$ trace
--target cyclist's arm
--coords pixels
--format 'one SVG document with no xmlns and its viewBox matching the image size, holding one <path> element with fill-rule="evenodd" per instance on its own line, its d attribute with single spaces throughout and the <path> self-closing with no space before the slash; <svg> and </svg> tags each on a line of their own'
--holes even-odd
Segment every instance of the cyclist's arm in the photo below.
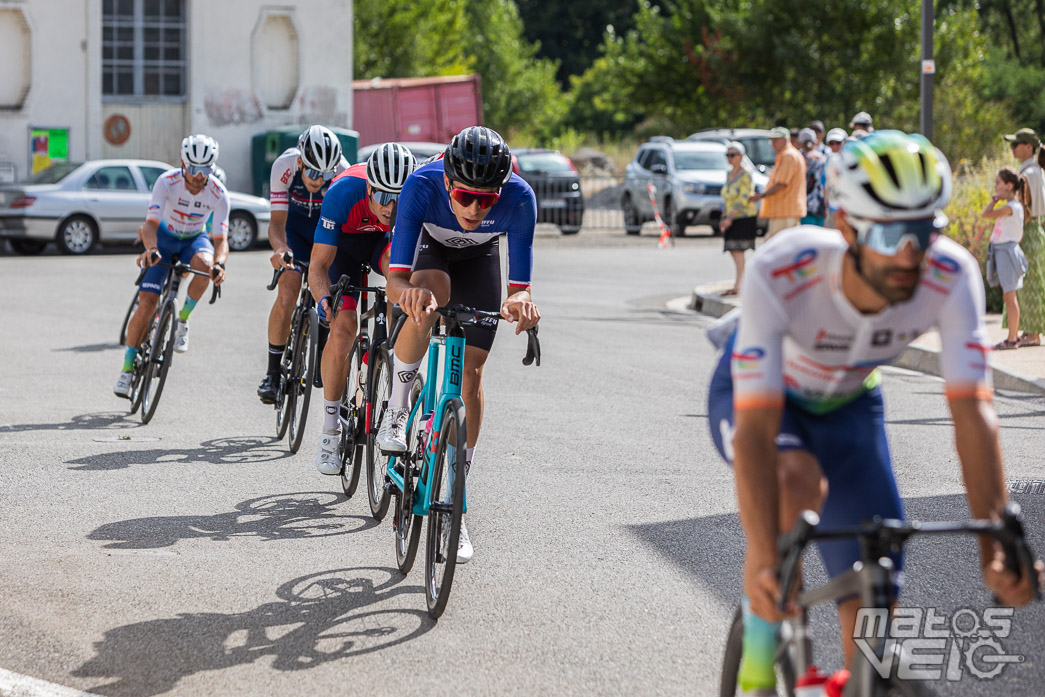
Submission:
<svg viewBox="0 0 1045 697">
<path fill-rule="evenodd" d="M 536 325 L 540 318 L 540 313 L 532 301 L 531 286 L 534 230 L 536 223 L 536 201 L 532 191 L 526 191 L 516 210 L 507 232 L 508 260 L 508 286 L 505 301 L 502 305 L 501 312 L 502 316 L 516 322 L 516 335 Z"/>
<path fill-rule="evenodd" d="M 397 202 L 395 228 L 392 238 L 388 273 L 386 277 L 386 293 L 391 303 L 399 303 L 407 314 L 416 319 L 426 305 L 434 305 L 434 297 L 431 303 L 420 303 L 421 298 L 411 298 L 410 302 L 403 303 L 403 293 L 417 289 L 410 282 L 411 275 L 427 207 L 428 198 L 431 193 L 425 180 L 421 177 L 412 176 L 407 179 Z"/>
<path fill-rule="evenodd" d="M 329 188 L 321 204 L 320 216 L 313 234 L 313 249 L 309 263 L 309 283 L 312 294 L 317 303 L 322 303 L 322 298 L 329 294 L 329 269 L 336 256 L 340 235 L 355 202 L 359 200 L 358 185 L 353 189 L 354 182 L 340 180 Z M 365 182 L 362 189 L 365 197 Z"/>
<path fill-rule="evenodd" d="M 270 173 L 269 199 L 270 203 L 270 218 L 268 234 L 269 243 L 276 255 L 280 255 L 289 250 L 286 239 L 286 224 L 289 206 L 289 187 L 296 173 L 297 161 L 296 154 L 288 155 L 284 153 L 274 161 Z"/>
<path fill-rule="evenodd" d="M 329 269 L 336 256 L 337 246 L 316 241 L 313 246 L 308 269 L 310 290 L 317 304 L 322 304 L 324 297 L 329 295 L 329 288 L 331 284 L 329 278 Z"/>
<path fill-rule="evenodd" d="M 157 232 L 166 207 L 169 190 L 168 178 L 166 173 L 157 179 L 152 190 L 145 223 L 140 232 L 141 241 L 147 252 L 157 247 Z"/>
<path fill-rule="evenodd" d="M 286 238 L 286 224 L 288 213 L 286 209 L 281 210 L 271 210 L 270 219 L 268 230 L 268 239 L 271 247 L 275 253 L 281 255 L 285 252 L 290 250 Z"/>
<path fill-rule="evenodd" d="M 146 251 L 156 249 L 157 245 L 157 231 L 159 227 L 159 220 L 151 217 L 146 219 L 145 223 L 141 228 L 140 236 Z"/>
</svg>

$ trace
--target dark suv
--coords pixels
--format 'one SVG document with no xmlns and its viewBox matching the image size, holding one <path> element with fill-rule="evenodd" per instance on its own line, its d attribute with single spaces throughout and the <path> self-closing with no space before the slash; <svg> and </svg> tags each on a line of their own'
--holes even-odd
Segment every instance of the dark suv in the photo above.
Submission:
<svg viewBox="0 0 1045 697">
<path fill-rule="evenodd" d="M 535 193 L 537 204 L 537 222 L 557 225 L 563 234 L 575 234 L 580 231 L 584 212 L 584 203 L 578 172 L 570 160 L 559 152 L 546 149 L 521 149 L 513 149 L 513 171 L 529 183 Z"/>
</svg>

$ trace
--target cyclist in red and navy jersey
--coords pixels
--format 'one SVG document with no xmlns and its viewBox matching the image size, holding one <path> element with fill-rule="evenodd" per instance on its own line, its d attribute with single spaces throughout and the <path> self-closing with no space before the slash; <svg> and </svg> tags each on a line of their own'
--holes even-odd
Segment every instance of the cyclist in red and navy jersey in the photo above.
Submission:
<svg viewBox="0 0 1045 697">
<path fill-rule="evenodd" d="M 483 311 L 499 311 L 502 317 L 516 324 L 516 334 L 535 326 L 541 316 L 530 295 L 536 203 L 532 188 L 511 170 L 511 152 L 501 136 L 491 129 L 473 125 L 454 137 L 440 160 L 421 166 L 404 186 L 398 207 L 388 278 L 389 301 L 398 303 L 409 317 L 395 345 L 392 393 L 376 441 L 384 452 L 404 453 L 409 391 L 427 348 L 430 334 L 439 316 L 434 310 L 441 305 L 460 303 Z M 482 372 L 494 339 L 497 322 L 465 328 L 466 342 L 461 394 L 467 411 L 467 438 L 466 467 L 470 467 L 482 422 L 483 408 Z M 507 298 L 501 302 L 502 285 L 498 244 L 502 234 L 507 238 L 508 254 Z M 462 519 L 457 563 L 466 563 L 472 556 L 472 545 Z"/>
<path fill-rule="evenodd" d="M 270 191 L 271 220 L 269 225 L 268 240 L 274 251 L 270 259 L 273 268 L 285 268 L 296 273 L 283 273 L 279 280 L 277 294 L 268 320 L 268 372 L 258 387 L 258 397 L 266 404 L 276 403 L 280 363 L 290 329 L 290 320 L 301 286 L 301 277 L 308 265 L 312 249 L 313 237 L 323 201 L 333 178 L 348 167 L 337 136 L 324 126 L 312 125 L 300 135 L 297 147 L 288 149 L 274 161 L 271 171 Z M 293 256 L 289 263 L 282 258 L 287 251 Z M 326 338 L 321 330 L 320 342 Z"/>
<path fill-rule="evenodd" d="M 323 202 L 319 222 L 316 227 L 309 268 L 310 288 L 320 307 L 320 315 L 329 319 L 331 298 L 326 295 L 330 285 L 343 275 L 349 276 L 353 285 L 361 285 L 364 263 L 383 275 L 387 273 L 390 241 L 390 227 L 394 206 L 404 183 L 416 166 L 416 160 L 407 148 L 397 143 L 386 143 L 377 148 L 365 163 L 351 166 L 335 178 Z M 324 423 L 316 458 L 316 467 L 323 474 L 337 475 L 341 468 L 339 407 L 349 369 L 349 353 L 357 332 L 356 312 L 358 292 L 342 298 L 336 317 L 331 323 L 328 345 L 320 362 L 324 395 Z"/>
</svg>

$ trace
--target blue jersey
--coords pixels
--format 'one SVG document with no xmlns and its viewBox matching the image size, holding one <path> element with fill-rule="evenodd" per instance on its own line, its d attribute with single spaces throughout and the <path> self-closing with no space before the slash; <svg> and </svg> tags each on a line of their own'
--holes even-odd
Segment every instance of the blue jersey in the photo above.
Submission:
<svg viewBox="0 0 1045 697">
<path fill-rule="evenodd" d="M 434 240 L 448 247 L 460 249 L 481 245 L 503 234 L 507 236 L 508 260 L 508 281 L 510 286 L 528 288 L 531 284 L 534 230 L 536 222 L 536 200 L 532 189 L 522 178 L 513 173 L 501 190 L 500 198 L 489 211 L 477 230 L 465 230 L 458 222 L 450 206 L 449 195 L 444 183 L 444 170 L 442 161 L 438 160 L 418 168 L 407 180 L 398 201 L 389 269 L 413 270 L 422 229 Z"/>
</svg>

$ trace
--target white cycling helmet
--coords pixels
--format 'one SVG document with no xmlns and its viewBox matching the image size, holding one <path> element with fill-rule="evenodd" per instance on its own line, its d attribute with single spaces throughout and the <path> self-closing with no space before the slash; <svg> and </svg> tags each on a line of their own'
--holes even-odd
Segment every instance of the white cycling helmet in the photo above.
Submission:
<svg viewBox="0 0 1045 697">
<path fill-rule="evenodd" d="M 366 166 L 366 174 L 367 180 L 373 188 L 390 193 L 399 193 L 408 176 L 417 168 L 417 162 L 409 149 L 398 143 L 390 142 L 381 145 L 369 156 Z"/>
<path fill-rule="evenodd" d="M 212 176 L 219 181 L 224 185 L 227 183 L 227 176 L 225 171 L 219 166 L 215 165 L 213 168 Z"/>
<path fill-rule="evenodd" d="M 219 147 L 217 141 L 207 135 L 199 134 L 184 137 L 181 146 L 181 154 L 183 162 L 187 165 L 197 167 L 213 167 L 218 159 Z"/>
<path fill-rule="evenodd" d="M 952 172 L 946 157 L 923 136 L 894 130 L 874 131 L 860 140 L 850 140 L 828 161 L 826 175 L 829 198 L 832 205 L 854 217 L 878 221 L 897 221 L 933 218 L 943 218 L 941 211 L 950 200 L 953 189 Z"/>
<path fill-rule="evenodd" d="M 342 150 L 340 142 L 335 134 L 329 129 L 319 125 L 312 125 L 299 136 L 298 145 L 300 156 L 305 167 L 323 172 L 333 172 L 342 159 Z"/>
</svg>

